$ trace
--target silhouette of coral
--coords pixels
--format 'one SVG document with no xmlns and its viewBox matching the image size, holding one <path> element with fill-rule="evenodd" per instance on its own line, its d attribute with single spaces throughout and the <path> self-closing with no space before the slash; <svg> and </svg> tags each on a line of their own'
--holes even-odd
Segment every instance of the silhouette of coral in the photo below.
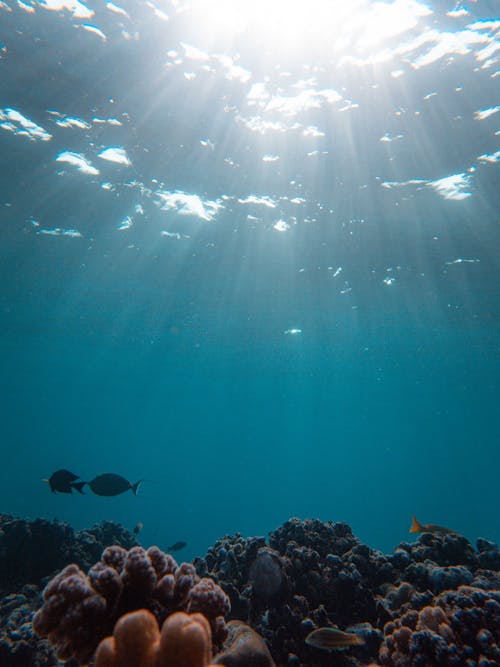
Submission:
<svg viewBox="0 0 500 667">
<path fill-rule="evenodd" d="M 215 645 L 221 645 L 226 636 L 224 617 L 230 610 L 229 601 L 223 590 L 212 581 L 200 579 L 192 564 L 184 563 L 179 566 L 171 556 L 162 552 L 156 546 L 146 550 L 140 547 L 134 547 L 128 551 L 118 546 L 111 546 L 103 552 L 101 561 L 90 568 L 87 575 L 74 564 L 68 566 L 48 584 L 43 593 L 44 602 L 42 608 L 36 613 L 33 623 L 34 630 L 40 637 L 47 637 L 55 647 L 58 657 L 63 659 L 74 658 L 81 662 L 89 660 L 100 640 L 110 633 L 116 621 L 127 612 L 143 608 L 153 613 L 160 626 L 168 615 L 178 610 L 203 611 L 210 623 Z"/>
<path fill-rule="evenodd" d="M 272 548 L 283 554 L 286 552 L 290 542 L 294 542 L 301 546 L 314 549 L 322 558 L 330 554 L 341 556 L 361 542 L 354 536 L 348 524 L 343 522 L 325 522 L 315 519 L 302 520 L 295 518 L 291 518 L 270 534 L 269 543 Z"/>
<path fill-rule="evenodd" d="M 405 570 L 405 577 L 409 582 L 414 584 L 421 590 L 429 589 L 436 594 L 445 590 L 457 588 L 461 585 L 471 584 L 473 577 L 473 573 L 464 566 L 444 566 L 437 565 L 431 561 L 427 560 L 422 563 L 413 563 Z"/>
<path fill-rule="evenodd" d="M 408 553 L 412 562 L 422 562 L 429 560 L 442 566 L 463 565 L 476 569 L 479 565 L 479 558 L 472 545 L 464 536 L 454 533 L 449 534 L 429 533 L 424 533 L 418 537 L 417 541 L 412 543 L 404 542 L 399 545 L 399 550 L 403 550 Z"/>
<path fill-rule="evenodd" d="M 498 547 L 494 542 L 481 538 L 476 541 L 477 548 L 479 553 L 478 558 L 480 568 L 499 571 L 500 569 L 500 551 Z"/>
<path fill-rule="evenodd" d="M 25 584 L 40 584 L 43 578 L 51 575 L 69 562 L 74 562 L 86 569 L 99 558 L 104 548 L 111 544 L 120 544 L 126 548 L 132 547 L 136 542 L 135 537 L 118 524 L 111 522 L 106 522 L 84 531 L 75 531 L 66 523 L 41 519 L 30 521 L 0 514 L 0 591 L 11 592 L 18 590 Z"/>
</svg>

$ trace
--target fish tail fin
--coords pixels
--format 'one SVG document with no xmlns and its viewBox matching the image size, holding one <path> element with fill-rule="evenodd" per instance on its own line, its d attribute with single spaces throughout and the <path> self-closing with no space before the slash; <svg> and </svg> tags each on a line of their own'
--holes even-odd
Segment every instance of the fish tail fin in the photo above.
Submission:
<svg viewBox="0 0 500 667">
<path fill-rule="evenodd" d="M 135 483 L 136 484 L 131 485 L 131 489 L 134 495 L 137 495 L 137 491 L 139 486 L 144 480 L 143 481 L 142 479 Z"/>
<path fill-rule="evenodd" d="M 409 532 L 412 533 L 424 532 L 424 528 L 422 524 L 417 520 L 415 516 L 412 516 L 412 523 Z"/>
<path fill-rule="evenodd" d="M 87 483 L 88 482 L 73 482 L 71 485 L 71 487 L 75 489 L 81 494 L 85 495 L 83 488 Z"/>
</svg>

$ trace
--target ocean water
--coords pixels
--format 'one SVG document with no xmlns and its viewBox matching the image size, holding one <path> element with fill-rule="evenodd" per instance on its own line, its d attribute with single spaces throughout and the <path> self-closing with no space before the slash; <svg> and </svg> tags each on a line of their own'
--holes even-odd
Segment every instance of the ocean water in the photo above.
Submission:
<svg viewBox="0 0 500 667">
<path fill-rule="evenodd" d="M 138 1 L 0 1 L 0 314 L 1 420 L 0 510 L 25 517 L 59 518 L 78 528 L 113 519 L 130 528 L 142 521 L 141 543 L 163 547 L 185 539 L 184 559 L 199 555 L 224 534 L 264 535 L 292 516 L 348 522 L 363 541 L 387 552 L 407 538 L 411 517 L 453 528 L 470 538 L 500 539 L 499 292 L 499 19 L 497 2 L 280 2 Z M 42 479 L 64 467 L 89 480 L 101 472 L 116 472 L 141 485 L 137 497 L 52 494 Z"/>
</svg>

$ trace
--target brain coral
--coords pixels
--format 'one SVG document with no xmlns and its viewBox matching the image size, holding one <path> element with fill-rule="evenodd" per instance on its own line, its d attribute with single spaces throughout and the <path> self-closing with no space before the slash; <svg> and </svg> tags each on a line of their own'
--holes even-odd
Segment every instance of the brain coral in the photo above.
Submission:
<svg viewBox="0 0 500 667">
<path fill-rule="evenodd" d="M 481 667 L 494 667 L 500 664 L 500 591 L 488 591 L 468 586 L 461 586 L 455 591 L 447 591 L 434 598 L 433 603 L 418 611 L 414 609 L 407 611 L 399 618 L 386 624 L 384 630 L 385 638 L 379 654 L 382 665 L 393 667 L 417 667 L 421 665 L 439 665 L 446 666 L 477 665 Z"/>
<path fill-rule="evenodd" d="M 176 611 L 201 612 L 206 616 L 210 624 L 214 643 L 217 647 L 224 641 L 226 634 L 224 617 L 230 610 L 229 599 L 221 588 L 212 581 L 198 576 L 193 565 L 186 563 L 178 565 L 172 557 L 155 547 L 145 550 L 141 547 L 134 547 L 128 551 L 117 545 L 104 550 L 101 560 L 90 568 L 87 575 L 75 565 L 69 565 L 47 585 L 43 594 L 44 604 L 34 617 L 33 628 L 39 636 L 48 638 L 55 647 L 59 657 L 63 659 L 74 658 L 81 662 L 88 662 L 102 638 L 110 634 L 116 622 L 123 614 L 142 608 L 152 612 L 161 626 L 167 616 Z"/>
</svg>

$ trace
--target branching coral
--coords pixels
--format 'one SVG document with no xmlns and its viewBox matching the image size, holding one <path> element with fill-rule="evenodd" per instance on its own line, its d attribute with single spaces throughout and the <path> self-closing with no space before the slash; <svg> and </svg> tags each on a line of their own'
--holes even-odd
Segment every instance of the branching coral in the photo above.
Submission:
<svg viewBox="0 0 500 667">
<path fill-rule="evenodd" d="M 0 599 L 0 666 L 5 667 L 46 667 L 56 664 L 57 660 L 48 643 L 33 636 L 32 627 L 33 609 L 37 606 L 38 592 L 35 586 L 25 586 L 22 593 L 7 595 Z"/>
<path fill-rule="evenodd" d="M 403 550 L 407 552 L 413 562 L 421 562 L 429 560 L 442 566 L 457 565 L 465 565 L 469 567 L 474 568 L 478 566 L 478 556 L 470 542 L 464 536 L 453 533 L 449 534 L 427 533 L 423 533 L 416 542 L 412 543 L 403 542 L 399 546 L 399 550 Z"/>
<path fill-rule="evenodd" d="M 198 576 L 193 565 L 185 563 L 178 566 L 175 560 L 155 547 L 145 550 L 140 547 L 134 547 L 128 551 L 117 545 L 106 549 L 103 553 L 101 561 L 92 566 L 86 576 L 76 565 L 69 565 L 49 583 L 44 592 L 44 604 L 36 614 L 33 623 L 34 630 L 39 636 L 46 637 L 55 647 L 61 659 L 75 658 L 82 663 L 90 659 L 99 641 L 110 633 L 116 621 L 127 612 L 143 608 L 149 610 L 161 625 L 167 616 L 176 611 L 201 612 L 207 617 L 215 644 L 220 646 L 226 637 L 224 617 L 229 611 L 230 607 L 228 598 L 222 589 L 212 581 Z"/>
<path fill-rule="evenodd" d="M 359 539 L 354 536 L 348 524 L 342 522 L 334 523 L 311 519 L 301 520 L 296 518 L 292 518 L 270 534 L 270 546 L 281 553 L 285 553 L 290 542 L 294 542 L 298 545 L 314 549 L 321 557 L 325 557 L 329 554 L 334 554 L 340 556 L 359 544 Z"/>
<path fill-rule="evenodd" d="M 456 591 L 447 591 L 436 597 L 431 605 L 425 606 L 419 611 L 413 609 L 405 612 L 400 618 L 386 624 L 384 631 L 386 636 L 380 651 L 381 664 L 393 667 L 416 667 L 420 665 L 438 665 L 449 666 L 474 664 L 483 667 L 493 667 L 500 664 L 500 591 L 486 591 L 468 586 L 462 586 Z"/>
</svg>

